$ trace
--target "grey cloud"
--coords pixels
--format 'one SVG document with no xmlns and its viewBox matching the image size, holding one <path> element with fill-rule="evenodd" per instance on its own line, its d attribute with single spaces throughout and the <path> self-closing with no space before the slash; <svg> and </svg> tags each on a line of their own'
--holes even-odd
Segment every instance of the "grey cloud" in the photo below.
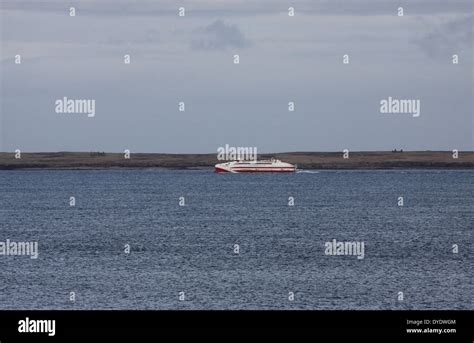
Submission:
<svg viewBox="0 0 474 343">
<path fill-rule="evenodd" d="M 474 18 L 473 14 L 468 16 L 463 16 L 454 20 L 440 24 L 422 37 L 414 41 L 422 50 L 427 55 L 432 58 L 449 55 L 472 48 L 473 33 L 472 29 L 474 22 Z"/>
<path fill-rule="evenodd" d="M 224 23 L 222 20 L 217 20 L 207 26 L 199 28 L 194 32 L 195 37 L 191 42 L 191 48 L 198 50 L 224 50 L 228 48 L 243 48 L 251 45 L 250 41 L 246 38 L 237 25 Z"/>
</svg>

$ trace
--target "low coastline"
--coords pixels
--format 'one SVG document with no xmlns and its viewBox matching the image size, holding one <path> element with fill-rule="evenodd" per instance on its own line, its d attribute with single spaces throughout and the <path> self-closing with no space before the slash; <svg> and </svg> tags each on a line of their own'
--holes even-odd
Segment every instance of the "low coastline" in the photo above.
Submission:
<svg viewBox="0 0 474 343">
<path fill-rule="evenodd" d="M 120 168 L 131 169 L 154 168 L 184 169 L 205 168 L 211 168 L 219 162 L 216 154 L 174 154 L 152 153 L 132 153 L 129 159 L 125 158 L 123 153 L 86 152 L 55 152 L 21 153 L 21 158 L 15 158 L 15 153 L 9 152 L 0 152 L 0 170 L 27 169 L 57 169 L 74 170 L 115 169 Z M 453 153 L 449 151 L 409 151 L 401 152 L 381 151 L 379 152 L 349 152 L 349 158 L 343 158 L 343 152 L 294 152 L 267 154 L 260 154 L 258 158 L 263 159 L 275 158 L 287 162 L 298 165 L 298 169 L 434 169 L 467 169 L 474 168 L 474 151 L 460 151 L 457 158 L 453 158 Z"/>
</svg>

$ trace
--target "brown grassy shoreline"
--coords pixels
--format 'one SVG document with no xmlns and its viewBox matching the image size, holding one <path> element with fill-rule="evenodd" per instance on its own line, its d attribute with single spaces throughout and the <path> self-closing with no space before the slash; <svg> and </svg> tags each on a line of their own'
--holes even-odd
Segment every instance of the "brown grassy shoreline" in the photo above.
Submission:
<svg viewBox="0 0 474 343">
<path fill-rule="evenodd" d="M 23 169 L 103 169 L 126 168 L 166 168 L 179 169 L 212 167 L 218 162 L 215 154 L 171 154 L 149 153 L 132 153 L 131 159 L 124 159 L 123 153 L 69 152 L 43 153 L 21 153 L 21 159 L 15 159 L 14 153 L 2 152 L 0 156 L 0 170 Z M 474 152 L 459 152 L 459 159 L 453 159 L 450 151 L 412 151 L 408 152 L 350 152 L 350 156 L 347 160 L 342 158 L 342 152 L 297 152 L 266 154 L 259 155 L 259 159 L 277 158 L 287 162 L 297 164 L 299 169 L 384 169 L 407 168 L 434 168 L 467 169 L 474 167 Z"/>
</svg>

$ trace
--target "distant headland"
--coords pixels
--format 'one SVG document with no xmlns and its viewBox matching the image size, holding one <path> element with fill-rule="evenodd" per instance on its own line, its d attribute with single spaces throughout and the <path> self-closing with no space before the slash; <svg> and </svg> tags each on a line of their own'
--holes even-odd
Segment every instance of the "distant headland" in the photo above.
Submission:
<svg viewBox="0 0 474 343">
<path fill-rule="evenodd" d="M 0 170 L 25 169 L 62 169 L 75 170 L 88 169 L 145 168 L 165 168 L 178 169 L 209 168 L 222 161 L 217 161 L 217 154 L 176 154 L 154 153 L 131 153 L 129 159 L 122 153 L 92 152 L 42 152 L 34 153 L 22 152 L 20 156 L 12 152 L 0 152 Z M 345 157 L 343 152 L 294 152 L 259 154 L 258 159 L 267 159 L 274 158 L 297 165 L 299 169 L 386 169 L 409 168 L 440 168 L 459 169 L 474 168 L 474 151 L 460 151 L 456 154 L 450 151 L 395 151 L 365 152 L 349 152 Z"/>
</svg>

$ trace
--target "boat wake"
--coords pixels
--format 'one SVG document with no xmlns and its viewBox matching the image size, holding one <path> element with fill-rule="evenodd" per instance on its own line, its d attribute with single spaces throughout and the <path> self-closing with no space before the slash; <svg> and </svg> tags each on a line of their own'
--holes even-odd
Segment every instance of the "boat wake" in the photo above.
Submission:
<svg viewBox="0 0 474 343">
<path fill-rule="evenodd" d="M 297 170 L 296 173 L 305 173 L 312 174 L 316 174 L 320 173 L 320 171 L 308 170 Z"/>
</svg>

